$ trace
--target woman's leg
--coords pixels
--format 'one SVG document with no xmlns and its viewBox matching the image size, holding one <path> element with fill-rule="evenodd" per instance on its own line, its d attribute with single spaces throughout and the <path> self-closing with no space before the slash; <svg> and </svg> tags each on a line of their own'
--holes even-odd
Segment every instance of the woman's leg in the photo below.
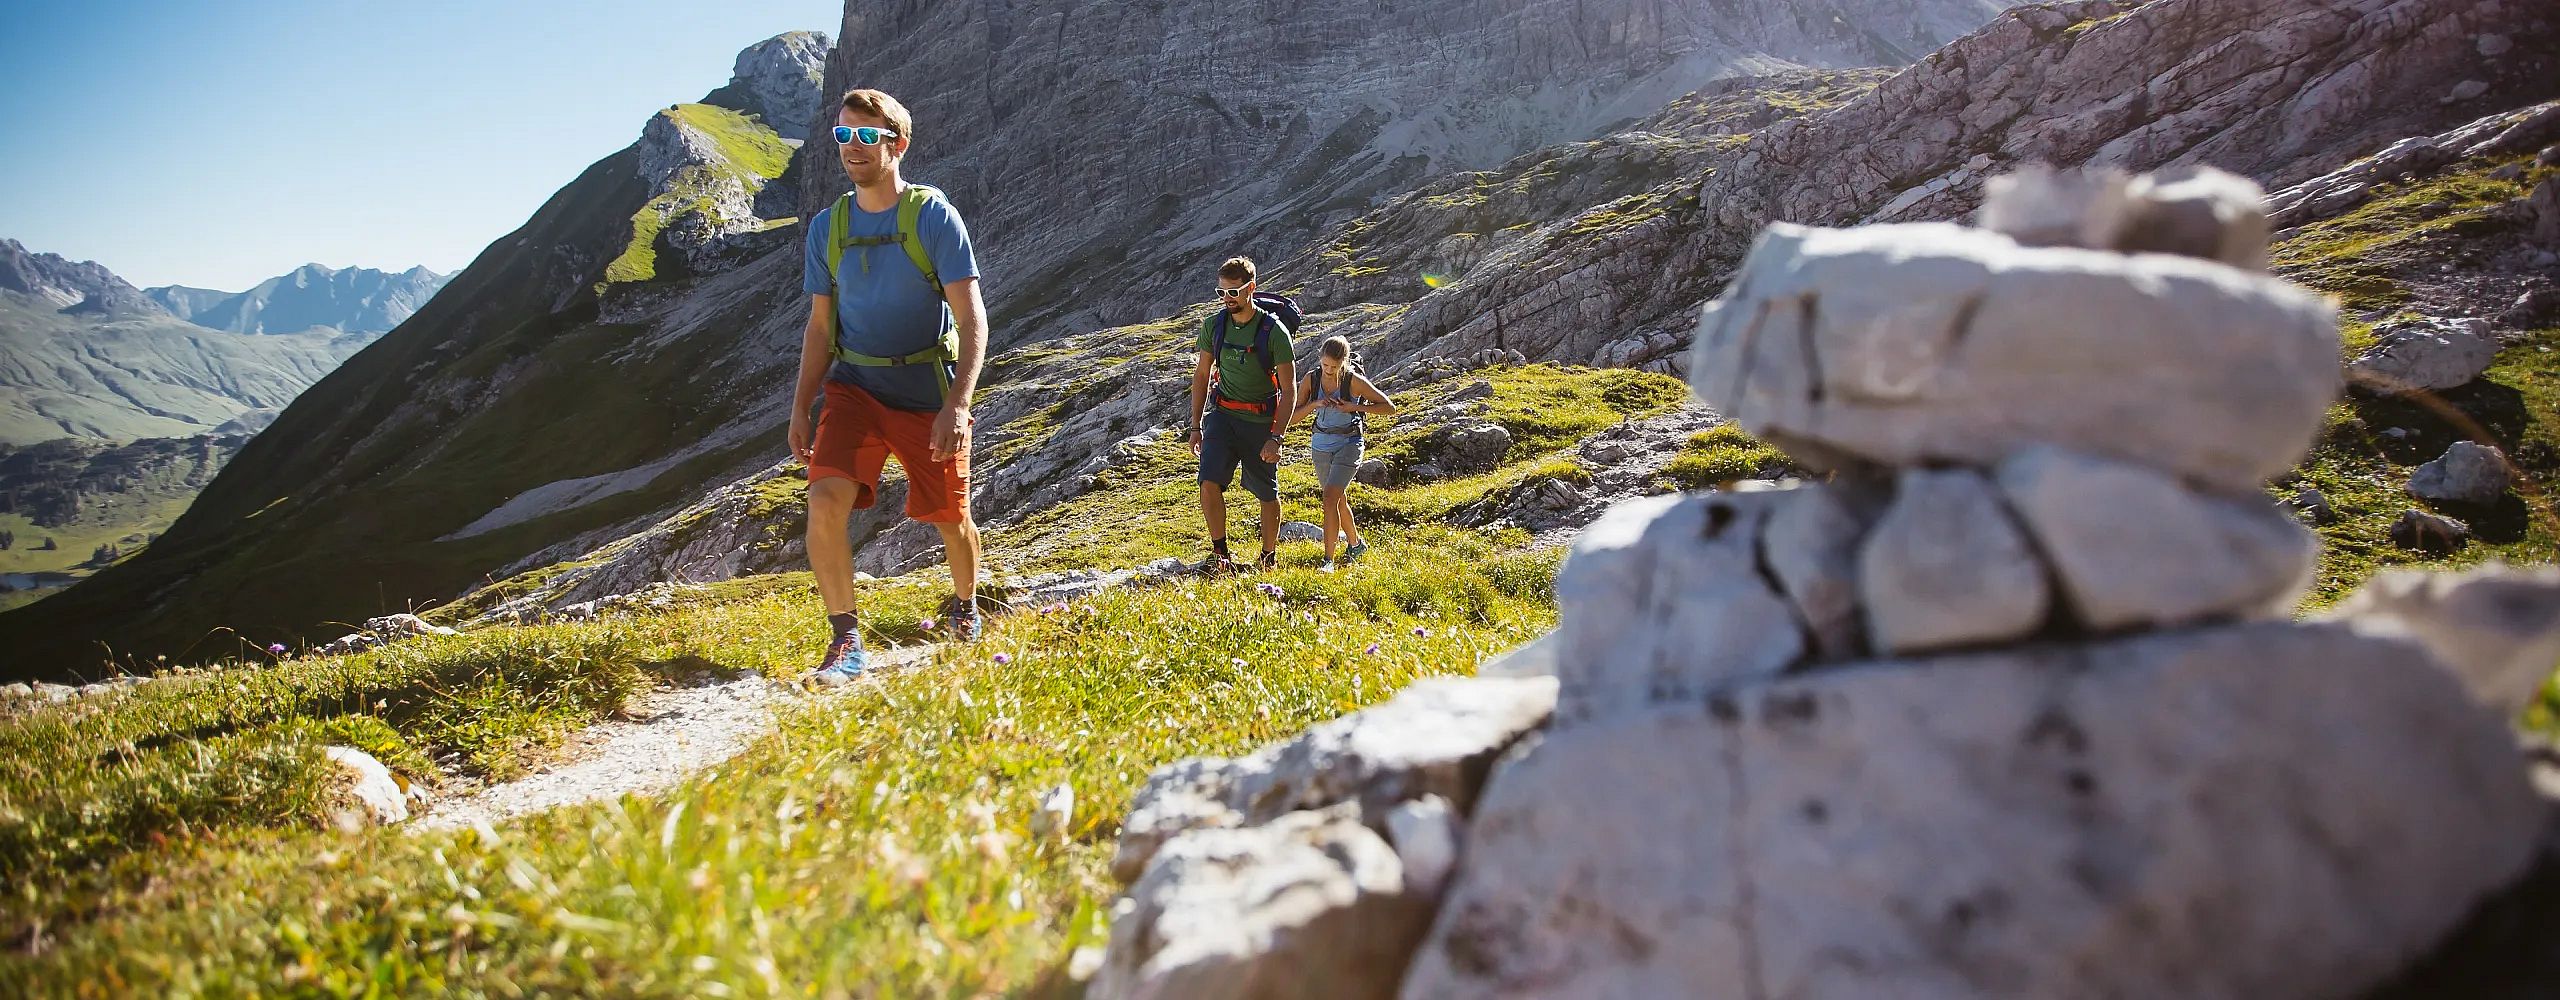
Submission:
<svg viewBox="0 0 2560 1000">
<path fill-rule="evenodd" d="M 1323 486 L 1322 490 L 1323 544 L 1326 562 L 1330 563 L 1335 560 L 1337 545 L 1337 533 L 1347 519 L 1347 505 L 1344 499 L 1344 491 L 1339 487 Z"/>
</svg>

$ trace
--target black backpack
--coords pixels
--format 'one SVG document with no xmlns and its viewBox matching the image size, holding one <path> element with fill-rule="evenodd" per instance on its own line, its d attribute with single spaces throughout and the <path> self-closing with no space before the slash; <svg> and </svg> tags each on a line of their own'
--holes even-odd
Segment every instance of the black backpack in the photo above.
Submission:
<svg viewBox="0 0 2560 1000">
<path fill-rule="evenodd" d="M 1278 321 L 1285 343 L 1291 337 L 1304 316 L 1292 298 L 1274 293 L 1258 292 L 1251 297 L 1255 306 Z M 1271 323 L 1258 326 L 1255 342 L 1251 349 L 1256 359 L 1262 363 L 1272 380 L 1272 400 L 1276 400 L 1281 388 L 1277 380 L 1276 359 L 1271 343 Z M 1220 391 L 1215 394 L 1216 405 L 1259 413 L 1270 413 L 1275 405 L 1273 401 L 1255 402 L 1233 399 Z M 1216 314 L 1213 329 L 1213 343 L 1223 349 L 1230 321 L 1230 313 L 1222 307 Z"/>
</svg>

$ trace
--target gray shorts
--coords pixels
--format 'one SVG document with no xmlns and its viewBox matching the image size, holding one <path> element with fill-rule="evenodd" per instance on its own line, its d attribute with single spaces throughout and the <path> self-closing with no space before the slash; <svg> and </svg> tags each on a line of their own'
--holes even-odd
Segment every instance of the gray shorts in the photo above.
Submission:
<svg viewBox="0 0 2560 1000">
<path fill-rule="evenodd" d="M 1347 488 L 1353 481 L 1357 467 L 1363 459 L 1364 446 L 1356 440 L 1334 451 L 1311 451 L 1316 476 L 1321 487 L 1339 489 Z"/>
</svg>

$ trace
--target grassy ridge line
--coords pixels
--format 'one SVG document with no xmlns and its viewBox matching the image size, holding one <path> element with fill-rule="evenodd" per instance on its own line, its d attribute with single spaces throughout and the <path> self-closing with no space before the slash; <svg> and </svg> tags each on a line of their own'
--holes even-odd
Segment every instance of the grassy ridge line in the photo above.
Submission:
<svg viewBox="0 0 2560 1000">
<path fill-rule="evenodd" d="M 1025 989 L 1055 972 L 1077 946 L 1100 941 L 1111 839 L 1130 794 L 1152 767 L 1187 754 L 1239 752 L 1384 697 L 1418 675 L 1459 671 L 1552 625 L 1553 554 L 1504 554 L 1499 540 L 1430 526 L 1400 533 L 1354 570 L 1325 576 L 1296 565 L 1272 575 L 1108 592 L 1068 612 L 998 618 L 982 643 L 945 649 L 933 664 L 787 715 L 773 740 L 659 799 L 592 804 L 528 818 L 494 834 L 240 830 L 155 859 L 155 875 L 94 886 L 93 906 L 51 931 L 44 954 L 0 957 L 0 975 L 32 994 L 470 992 L 648 996 L 969 993 Z M 816 600 L 796 590 L 626 622 L 639 633 L 681 638 L 690 656 L 758 669 L 790 670 L 815 653 Z M 1068 836 L 1034 842 L 1028 822 L 1039 794 L 1065 783 L 1078 799 Z"/>
<path fill-rule="evenodd" d="M 622 254 L 604 268 L 607 283 L 647 281 L 656 276 L 655 241 L 665 225 L 690 212 L 710 211 L 714 202 L 707 189 L 724 180 L 739 183 L 751 195 L 769 180 L 780 176 L 790 161 L 791 149 L 773 130 L 754 118 L 717 106 L 696 103 L 677 105 L 659 113 L 679 127 L 710 137 L 721 156 L 715 163 L 685 167 L 678 172 L 667 190 L 654 196 L 631 218 L 631 236 Z"/>
</svg>

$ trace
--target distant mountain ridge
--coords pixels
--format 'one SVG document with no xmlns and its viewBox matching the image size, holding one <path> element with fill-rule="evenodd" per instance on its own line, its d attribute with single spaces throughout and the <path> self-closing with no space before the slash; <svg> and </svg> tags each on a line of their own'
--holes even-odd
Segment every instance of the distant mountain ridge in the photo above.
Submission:
<svg viewBox="0 0 2560 1000">
<path fill-rule="evenodd" d="M 416 312 L 450 278 L 419 266 L 395 273 L 360 267 L 336 269 L 313 263 L 266 281 L 245 292 L 230 293 L 178 285 L 156 286 L 141 292 L 174 316 L 212 329 L 249 334 L 295 333 L 323 326 L 350 333 L 385 333 Z"/>
<path fill-rule="evenodd" d="M 62 312 L 78 314 L 160 314 L 166 311 L 140 290 L 95 261 L 75 262 L 56 254 L 32 252 L 14 239 L 0 239 L 0 291 L 15 292 L 31 299 L 30 305 L 41 304 Z"/>
<path fill-rule="evenodd" d="M 249 413 L 262 422 L 314 382 L 407 315 L 443 284 L 443 277 L 419 267 L 396 275 L 364 269 L 303 268 L 243 294 L 170 286 L 144 292 L 100 264 L 29 250 L 15 239 L 0 239 L 0 445 L 24 445 L 64 438 L 122 441 L 202 435 Z M 233 333 L 184 319 L 190 314 L 251 328 Z"/>
</svg>

